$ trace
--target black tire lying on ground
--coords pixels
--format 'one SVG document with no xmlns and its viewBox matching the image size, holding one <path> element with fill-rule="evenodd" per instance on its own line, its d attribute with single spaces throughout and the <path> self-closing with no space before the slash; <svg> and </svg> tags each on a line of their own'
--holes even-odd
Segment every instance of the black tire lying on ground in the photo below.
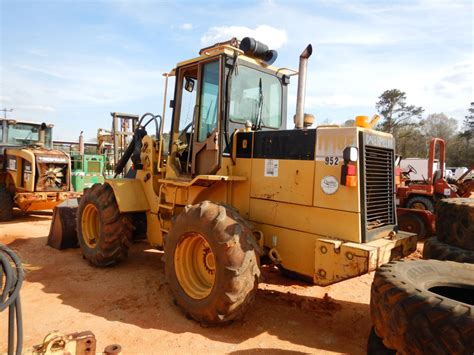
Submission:
<svg viewBox="0 0 474 355">
<path fill-rule="evenodd" d="M 446 260 L 464 263 L 474 263 L 474 251 L 467 250 L 456 247 L 439 241 L 437 237 L 433 237 L 426 240 L 424 244 L 423 251 L 423 259 L 429 259 Z"/>
<path fill-rule="evenodd" d="M 415 261 L 400 261 L 387 263 L 377 270 L 372 285 L 370 306 L 372 323 L 378 335 L 382 338 L 385 346 L 402 354 L 466 354 L 474 352 L 474 265 L 434 260 L 417 260 Z"/>
<path fill-rule="evenodd" d="M 4 185 L 0 185 L 0 222 L 12 220 L 13 218 L 13 197 L 12 195 L 7 189 Z"/>
<path fill-rule="evenodd" d="M 165 244 L 165 265 L 166 277 L 176 304 L 189 316 L 206 326 L 224 324 L 242 317 L 255 297 L 260 273 L 257 251 L 258 249 L 250 225 L 231 207 L 205 201 L 197 205 L 187 206 L 182 213 L 178 215 L 171 228 Z"/>
<path fill-rule="evenodd" d="M 383 339 L 379 337 L 376 333 L 374 328 L 372 327 L 369 335 L 367 347 L 367 355 L 395 355 L 397 351 L 387 348 L 383 343 Z"/>
<path fill-rule="evenodd" d="M 132 238 L 132 234 L 134 227 L 128 215 L 120 213 L 112 187 L 108 184 L 94 184 L 91 188 L 86 190 L 80 201 L 77 214 L 77 231 L 78 239 L 83 255 L 92 265 L 101 267 L 114 265 L 127 258 L 128 253 L 128 249 L 131 244 Z"/>
<path fill-rule="evenodd" d="M 451 198 L 451 199 L 440 200 L 437 206 L 436 219 L 437 236 L 440 241 L 464 249 L 474 251 L 474 198 Z"/>
</svg>

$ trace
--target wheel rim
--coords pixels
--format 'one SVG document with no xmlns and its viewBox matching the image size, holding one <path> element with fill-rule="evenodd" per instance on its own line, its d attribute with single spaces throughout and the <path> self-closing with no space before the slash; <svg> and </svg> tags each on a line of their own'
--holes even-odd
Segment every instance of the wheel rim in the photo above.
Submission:
<svg viewBox="0 0 474 355">
<path fill-rule="evenodd" d="M 101 229 L 100 224 L 99 213 L 96 207 L 92 204 L 87 204 L 83 211 L 81 223 L 82 225 L 82 233 L 83 239 L 86 244 L 89 248 L 95 248 L 97 245 L 100 237 Z"/>
<path fill-rule="evenodd" d="M 215 257 L 210 246 L 204 237 L 198 233 L 192 232 L 184 235 L 178 245 L 174 255 L 174 261 L 177 279 L 180 285 L 187 295 L 194 299 L 202 299 L 208 296 L 211 292 L 215 282 L 216 265 L 215 261 Z"/>
<path fill-rule="evenodd" d="M 415 219 L 411 218 L 405 218 L 401 219 L 399 228 L 404 231 L 410 232 L 412 233 L 419 234 L 421 231 L 422 227 L 419 222 Z"/>
</svg>

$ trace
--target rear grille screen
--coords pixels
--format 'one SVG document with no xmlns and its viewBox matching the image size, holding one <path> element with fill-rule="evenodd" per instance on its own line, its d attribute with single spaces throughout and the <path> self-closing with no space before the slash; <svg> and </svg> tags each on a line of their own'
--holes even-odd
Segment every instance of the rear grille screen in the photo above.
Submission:
<svg viewBox="0 0 474 355">
<path fill-rule="evenodd" d="M 367 229 L 369 230 L 388 225 L 396 224 L 394 213 L 394 194 L 393 177 L 394 171 L 393 150 L 377 147 L 365 145 L 364 167 L 366 184 L 365 189 L 366 202 L 365 200 Z"/>
<path fill-rule="evenodd" d="M 91 173 L 100 173 L 101 171 L 100 166 L 100 162 L 96 161 L 88 161 L 88 172 Z"/>
</svg>

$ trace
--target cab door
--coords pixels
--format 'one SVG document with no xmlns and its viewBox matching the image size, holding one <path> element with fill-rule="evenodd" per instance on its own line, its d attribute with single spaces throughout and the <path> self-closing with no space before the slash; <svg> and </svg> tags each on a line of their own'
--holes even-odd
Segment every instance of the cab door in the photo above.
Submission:
<svg viewBox="0 0 474 355">
<path fill-rule="evenodd" d="M 200 63 L 200 85 L 198 95 L 198 108 L 196 118 L 193 141 L 192 154 L 192 175 L 208 175 L 215 174 L 219 168 L 221 163 L 221 149 L 220 134 L 222 103 L 222 60 L 218 58 Z"/>
</svg>

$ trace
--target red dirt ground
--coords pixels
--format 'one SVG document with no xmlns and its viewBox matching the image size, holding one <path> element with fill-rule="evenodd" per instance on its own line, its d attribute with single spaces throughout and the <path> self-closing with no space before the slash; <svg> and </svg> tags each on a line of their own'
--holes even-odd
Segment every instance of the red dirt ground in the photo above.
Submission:
<svg viewBox="0 0 474 355">
<path fill-rule="evenodd" d="M 102 269 L 92 267 L 82 258 L 80 248 L 60 251 L 45 246 L 52 214 L 45 212 L 29 216 L 19 215 L 14 221 L 0 224 L 0 242 L 6 244 L 21 256 L 26 272 L 26 279 L 21 291 L 24 325 L 24 348 L 39 344 L 47 333 L 55 329 L 67 334 L 90 329 L 96 336 L 98 353 L 111 343 L 121 344 L 124 353 L 192 352 L 197 353 L 340 353 L 365 354 L 367 338 L 371 327 L 369 311 L 370 290 L 373 274 L 363 276 L 327 287 L 310 286 L 284 278 L 276 269 L 264 269 L 264 281 L 260 285 L 256 300 L 243 320 L 218 328 L 204 328 L 194 321 L 187 319 L 173 303 L 165 280 L 162 253 L 149 248 L 145 241 L 132 245 L 127 262 L 115 267 Z M 0 352 L 6 352 L 7 343 L 7 311 L 0 313 Z"/>
</svg>

